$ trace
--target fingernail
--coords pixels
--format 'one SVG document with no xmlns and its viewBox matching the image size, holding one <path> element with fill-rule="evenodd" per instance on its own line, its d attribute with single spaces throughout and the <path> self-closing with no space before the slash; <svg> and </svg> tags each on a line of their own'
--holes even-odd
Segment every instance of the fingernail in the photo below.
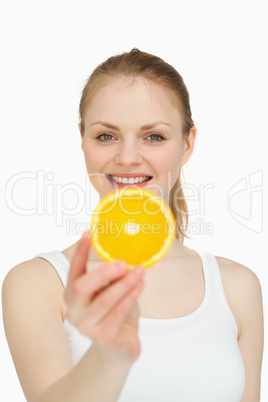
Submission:
<svg viewBox="0 0 268 402">
<path fill-rule="evenodd" d="M 82 237 L 89 238 L 90 238 L 90 232 L 89 231 L 85 231 L 82 236 Z"/>
</svg>

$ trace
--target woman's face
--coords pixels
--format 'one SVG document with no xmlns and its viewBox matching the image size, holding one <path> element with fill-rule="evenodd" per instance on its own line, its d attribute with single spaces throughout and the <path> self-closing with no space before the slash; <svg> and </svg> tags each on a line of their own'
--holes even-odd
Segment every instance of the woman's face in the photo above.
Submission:
<svg viewBox="0 0 268 402">
<path fill-rule="evenodd" d="M 88 175 L 92 184 L 101 198 L 118 187 L 108 175 L 121 176 L 128 174 L 140 177 L 151 176 L 150 180 L 144 183 L 143 186 L 156 193 L 169 202 L 169 193 L 174 185 L 179 173 L 180 166 L 188 160 L 193 150 L 195 135 L 195 131 L 191 132 L 188 140 L 184 139 L 182 133 L 183 120 L 179 110 L 172 105 L 168 92 L 144 79 L 136 79 L 133 84 L 129 78 L 118 77 L 105 86 L 99 89 L 91 100 L 85 114 L 85 130 L 82 145 Z M 151 128 L 143 128 L 141 127 L 156 124 Z M 105 125 L 117 126 L 112 128 Z"/>
</svg>

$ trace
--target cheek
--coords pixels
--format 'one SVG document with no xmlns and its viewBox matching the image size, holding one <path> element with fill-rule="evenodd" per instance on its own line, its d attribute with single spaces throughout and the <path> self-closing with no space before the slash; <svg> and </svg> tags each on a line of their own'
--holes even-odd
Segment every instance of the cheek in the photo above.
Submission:
<svg viewBox="0 0 268 402">
<path fill-rule="evenodd" d="M 163 152 L 159 152 L 154 154 L 154 158 L 152 160 L 152 166 L 156 166 L 155 167 L 157 174 L 157 186 L 152 183 L 151 190 L 157 193 L 160 192 L 163 197 L 168 192 L 170 192 L 177 180 L 179 173 L 182 154 L 177 144 L 175 146 L 174 144 Z"/>
<path fill-rule="evenodd" d="M 95 147 L 90 144 L 85 144 L 84 149 L 83 149 L 86 167 L 88 179 L 97 192 L 102 191 L 100 192 L 104 193 L 112 190 L 108 187 L 107 180 L 103 172 L 106 171 L 105 167 L 111 158 L 111 154 L 108 150 L 102 149 L 101 152 Z"/>
<path fill-rule="evenodd" d="M 172 146 L 164 152 L 158 154 L 155 154 L 154 159 L 154 161 L 157 161 L 157 165 L 160 171 L 170 171 L 173 173 L 179 170 L 182 157 L 182 153 L 178 146 Z"/>
<path fill-rule="evenodd" d="M 84 149 L 83 149 L 85 161 L 88 173 L 93 172 L 99 172 L 103 167 L 106 162 L 108 155 L 108 151 L 106 150 L 102 150 L 101 152 L 97 149 L 99 148 L 93 145 L 95 144 L 87 142 L 89 143 L 85 143 Z"/>
<path fill-rule="evenodd" d="M 91 155 L 87 155 L 86 158 L 86 165 L 87 175 L 88 179 L 97 192 L 101 193 L 105 192 L 104 193 L 109 191 L 109 189 L 106 177 L 104 173 L 105 169 L 103 169 L 104 164 L 103 164 L 101 159 L 97 157 L 98 156 L 93 154 Z M 107 190 L 104 189 L 107 187 Z"/>
</svg>

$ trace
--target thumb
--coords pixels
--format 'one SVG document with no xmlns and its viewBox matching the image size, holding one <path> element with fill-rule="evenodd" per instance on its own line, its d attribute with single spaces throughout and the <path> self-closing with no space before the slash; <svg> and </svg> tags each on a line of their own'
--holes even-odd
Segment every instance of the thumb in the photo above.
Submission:
<svg viewBox="0 0 268 402">
<path fill-rule="evenodd" d="M 137 301 L 136 301 L 132 308 L 127 317 L 128 322 L 135 326 L 139 325 L 138 324 L 138 320 L 140 315 L 140 309 Z"/>
<path fill-rule="evenodd" d="M 91 246 L 91 235 L 90 231 L 86 231 L 82 236 L 79 241 L 74 255 L 72 261 L 69 273 L 69 281 L 73 281 L 77 278 L 86 273 L 86 262 L 87 264 L 89 250 Z"/>
</svg>

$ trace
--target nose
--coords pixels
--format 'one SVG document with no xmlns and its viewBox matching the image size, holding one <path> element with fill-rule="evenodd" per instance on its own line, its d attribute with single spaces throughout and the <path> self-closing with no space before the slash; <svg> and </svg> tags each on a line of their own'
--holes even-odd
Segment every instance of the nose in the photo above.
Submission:
<svg viewBox="0 0 268 402">
<path fill-rule="evenodd" d="M 137 165 L 141 163 L 142 163 L 143 159 L 139 146 L 136 142 L 132 141 L 127 141 L 123 143 L 122 143 L 120 147 L 117 151 L 118 151 L 115 157 L 115 163 L 119 164 L 128 165 Z"/>
</svg>

